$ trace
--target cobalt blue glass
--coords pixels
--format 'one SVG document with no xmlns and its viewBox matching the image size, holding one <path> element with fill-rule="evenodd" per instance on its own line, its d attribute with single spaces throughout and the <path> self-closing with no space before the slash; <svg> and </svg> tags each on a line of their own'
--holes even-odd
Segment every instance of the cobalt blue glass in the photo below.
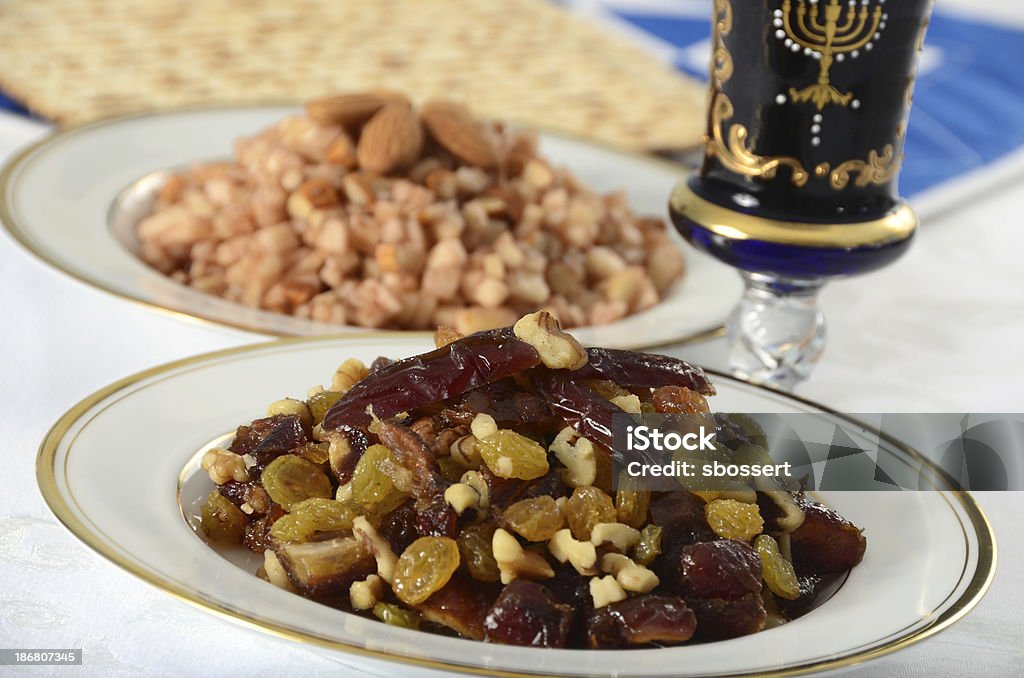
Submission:
<svg viewBox="0 0 1024 678">
<path fill-rule="evenodd" d="M 824 347 L 824 320 L 816 304 L 817 291 L 829 279 L 868 272 L 892 263 L 907 250 L 917 227 L 916 217 L 896 191 L 916 70 L 933 0 L 714 0 L 710 98 L 704 160 L 700 170 L 676 188 L 669 203 L 673 222 L 688 242 L 741 271 L 747 291 L 729 320 L 732 370 L 744 378 L 789 388 L 808 376 Z"/>
</svg>

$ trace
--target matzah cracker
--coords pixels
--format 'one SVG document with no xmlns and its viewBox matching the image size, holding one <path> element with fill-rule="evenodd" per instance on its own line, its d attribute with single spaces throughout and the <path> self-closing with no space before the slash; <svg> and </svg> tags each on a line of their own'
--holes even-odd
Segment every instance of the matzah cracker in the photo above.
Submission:
<svg viewBox="0 0 1024 678">
<path fill-rule="evenodd" d="M 698 144 L 703 128 L 704 89 L 626 40 L 542 0 L 299 0 L 295 2 L 211 0 L 14 0 L 0 3 L 0 87 L 35 111 L 62 124 L 75 124 L 120 114 L 196 104 L 303 100 L 334 92 L 384 87 L 405 91 L 418 100 L 440 95 L 462 99 L 485 116 L 558 129 L 636 149 L 683 149 Z"/>
</svg>

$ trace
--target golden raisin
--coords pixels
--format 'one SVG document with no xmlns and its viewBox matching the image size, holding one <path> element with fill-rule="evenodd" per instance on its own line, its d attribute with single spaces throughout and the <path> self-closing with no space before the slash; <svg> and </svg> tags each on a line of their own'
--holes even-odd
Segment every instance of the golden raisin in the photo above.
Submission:
<svg viewBox="0 0 1024 678">
<path fill-rule="evenodd" d="M 596 468 L 596 475 L 593 485 L 598 488 L 607 493 L 611 492 L 613 487 L 614 467 L 612 458 L 608 451 L 602 446 L 595 445 L 594 448 Z"/>
<path fill-rule="evenodd" d="M 394 604 L 379 602 L 372 609 L 373 614 L 381 621 L 387 624 L 415 630 L 419 628 L 421 620 L 420 615 L 414 611 L 408 610 Z"/>
<path fill-rule="evenodd" d="M 629 390 L 613 381 L 596 379 L 590 379 L 582 381 L 586 386 L 602 397 L 608 400 L 618 397 L 631 395 L 632 394 Z"/>
<path fill-rule="evenodd" d="M 724 538 L 748 541 L 763 531 L 764 522 L 756 504 L 749 504 L 730 499 L 714 499 L 705 506 L 705 515 L 709 525 L 715 533 Z"/>
<path fill-rule="evenodd" d="M 305 459 L 294 455 L 283 455 L 270 462 L 262 472 L 261 479 L 263 486 L 273 501 L 288 511 L 295 504 L 314 497 L 327 498 L 332 495 L 333 488 L 329 479 L 320 467 Z"/>
<path fill-rule="evenodd" d="M 271 529 L 271 535 L 276 539 L 284 541 L 303 541 L 315 533 L 351 529 L 354 518 L 359 515 L 355 508 L 341 502 L 328 499 L 312 498 L 294 505 L 289 514 L 283 516 L 274 523 Z"/>
<path fill-rule="evenodd" d="M 593 526 L 599 523 L 611 523 L 617 521 L 617 513 L 610 497 L 601 490 L 592 486 L 586 486 L 576 488 L 564 507 L 565 516 L 572 533 L 577 540 L 590 541 Z"/>
<path fill-rule="evenodd" d="M 708 413 L 710 409 L 704 396 L 698 392 L 682 386 L 673 385 L 661 387 L 654 390 L 652 396 L 654 411 L 660 413 L 687 413 L 691 414 Z"/>
<path fill-rule="evenodd" d="M 636 563 L 646 566 L 650 564 L 661 553 L 662 529 L 659 525 L 649 524 L 641 530 L 640 539 L 634 547 L 633 555 L 633 559 Z"/>
<path fill-rule="evenodd" d="M 762 565 L 762 575 L 770 591 L 779 597 L 794 601 L 800 594 L 799 583 L 793 566 L 781 553 L 775 539 L 768 535 L 762 534 L 755 539 L 753 544 L 761 559 Z"/>
<path fill-rule="evenodd" d="M 549 469 L 546 449 L 535 441 L 511 430 L 502 429 L 477 442 L 476 447 L 487 466 L 497 477 L 529 480 L 544 476 Z"/>
<path fill-rule="evenodd" d="M 619 522 L 639 530 L 646 522 L 651 500 L 651 492 L 644 490 L 619 489 L 616 495 L 617 518 Z"/>
<path fill-rule="evenodd" d="M 314 425 L 322 423 L 328 410 L 342 397 L 343 393 L 336 391 L 323 390 L 316 393 L 309 397 L 306 404 L 311 414 Z"/>
<path fill-rule="evenodd" d="M 201 528 L 210 541 L 224 543 L 241 543 L 245 526 L 245 517 L 241 510 L 219 492 L 215 490 L 208 498 L 202 509 L 201 516 Z"/>
<path fill-rule="evenodd" d="M 489 522 L 472 524 L 464 528 L 460 533 L 457 540 L 461 559 L 470 575 L 477 580 L 487 582 L 497 582 L 500 578 L 500 572 L 492 551 L 492 542 L 495 526 Z"/>
<path fill-rule="evenodd" d="M 436 461 L 441 475 L 448 480 L 452 482 L 459 482 L 466 469 L 453 457 L 450 456 L 446 457 L 442 457 Z"/>
<path fill-rule="evenodd" d="M 546 495 L 521 500 L 508 507 L 502 514 L 502 521 L 504 525 L 529 541 L 534 542 L 548 541 L 556 532 L 564 527 L 564 519 L 561 511 L 554 498 Z"/>
<path fill-rule="evenodd" d="M 369 447 L 358 461 L 353 472 L 351 484 L 352 492 L 352 500 L 369 510 L 381 515 L 392 511 L 405 501 L 406 496 L 395 487 L 391 479 L 382 467 L 384 462 L 391 459 L 391 451 L 383 445 L 377 444 Z"/>
<path fill-rule="evenodd" d="M 460 563 L 460 556 L 458 546 L 455 540 L 445 537 L 428 536 L 419 538 L 403 551 L 395 566 L 392 587 L 398 599 L 409 605 L 416 605 L 425 601 L 434 593 L 442 588 L 456 571 Z"/>
</svg>

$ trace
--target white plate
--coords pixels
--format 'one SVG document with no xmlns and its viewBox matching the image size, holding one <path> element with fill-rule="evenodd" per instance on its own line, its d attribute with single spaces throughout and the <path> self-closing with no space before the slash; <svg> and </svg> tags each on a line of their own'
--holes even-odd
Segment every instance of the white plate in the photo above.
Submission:
<svg viewBox="0 0 1024 678">
<path fill-rule="evenodd" d="M 494 645 L 400 629 L 331 609 L 274 587 L 254 577 L 255 560 L 244 571 L 205 545 L 187 525 L 178 504 L 193 506 L 211 487 L 195 464 L 197 451 L 264 412 L 267 403 L 287 395 L 302 397 L 310 386 L 328 380 L 337 364 L 349 356 L 368 362 L 379 355 L 402 357 L 431 348 L 429 342 L 393 334 L 345 338 L 288 340 L 199 356 L 140 373 L 105 388 L 72 408 L 51 430 L 41 448 L 37 469 L 42 494 L 58 518 L 81 540 L 119 566 L 171 594 L 237 622 L 298 641 L 316 644 L 331 651 L 361 654 L 371 663 L 384 659 L 449 671 L 525 674 L 676 676 L 793 673 L 851 665 L 885 654 L 932 635 L 962 617 L 984 595 L 995 569 L 995 539 L 980 509 L 966 493 L 923 492 L 823 493 L 823 498 L 864 530 L 869 543 L 865 557 L 831 598 L 809 614 L 779 628 L 734 640 L 666 649 L 619 651 L 554 650 Z M 715 409 L 739 412 L 825 412 L 818 406 L 723 376 L 716 376 Z M 918 469 L 924 464 L 913 450 L 894 444 L 883 452 Z"/>
<path fill-rule="evenodd" d="M 0 218 L 14 237 L 39 258 L 79 280 L 126 299 L 218 323 L 279 336 L 338 333 L 338 327 L 246 307 L 202 293 L 175 282 L 146 266 L 131 251 L 136 245 L 131 224 L 115 223 L 114 203 L 128 188 L 136 209 L 154 189 L 159 177 L 135 184 L 153 173 L 185 166 L 197 161 L 229 157 L 235 138 L 257 131 L 297 110 L 284 106 L 187 110 L 116 119 L 58 133 L 25 150 L 7 166 L 0 180 Z M 664 301 L 652 309 L 607 326 L 577 329 L 577 336 L 587 344 L 630 348 L 678 343 L 718 329 L 742 291 L 736 272 L 689 247 L 672 229 L 673 238 L 685 249 L 689 272 Z M 555 162 L 569 167 L 589 185 L 601 191 L 625 189 L 635 210 L 643 214 L 666 215 L 669 194 L 684 172 L 680 167 L 647 157 L 632 155 L 567 137 L 546 133 L 541 136 L 542 151 Z M 349 326 L 340 329 L 356 331 L 363 329 Z"/>
</svg>

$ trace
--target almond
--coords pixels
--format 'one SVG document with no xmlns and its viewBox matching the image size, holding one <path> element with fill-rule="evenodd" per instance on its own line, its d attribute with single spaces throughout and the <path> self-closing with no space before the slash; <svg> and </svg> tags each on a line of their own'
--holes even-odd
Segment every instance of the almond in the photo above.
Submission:
<svg viewBox="0 0 1024 678">
<path fill-rule="evenodd" d="M 361 168 L 372 173 L 384 175 L 412 164 L 418 159 L 423 145 L 423 133 L 421 124 L 415 113 L 403 103 L 389 103 L 378 111 L 365 125 L 357 146 L 357 157 Z"/>
<path fill-rule="evenodd" d="M 498 155 L 495 145 L 485 127 L 475 119 L 466 107 L 454 102 L 436 100 L 425 103 L 421 110 L 421 117 L 431 136 L 442 146 L 460 160 L 470 165 L 485 169 L 492 168 L 497 165 Z"/>
<path fill-rule="evenodd" d="M 325 164 L 339 165 L 348 169 L 354 169 L 357 164 L 355 147 L 350 137 L 346 134 L 342 133 L 329 145 L 325 152 L 324 159 Z"/>
<path fill-rule="evenodd" d="M 390 102 L 387 97 L 376 93 L 350 93 L 330 96 L 309 101 L 306 105 L 306 110 L 309 116 L 321 123 L 342 125 L 347 128 L 351 129 L 363 123 Z"/>
</svg>

